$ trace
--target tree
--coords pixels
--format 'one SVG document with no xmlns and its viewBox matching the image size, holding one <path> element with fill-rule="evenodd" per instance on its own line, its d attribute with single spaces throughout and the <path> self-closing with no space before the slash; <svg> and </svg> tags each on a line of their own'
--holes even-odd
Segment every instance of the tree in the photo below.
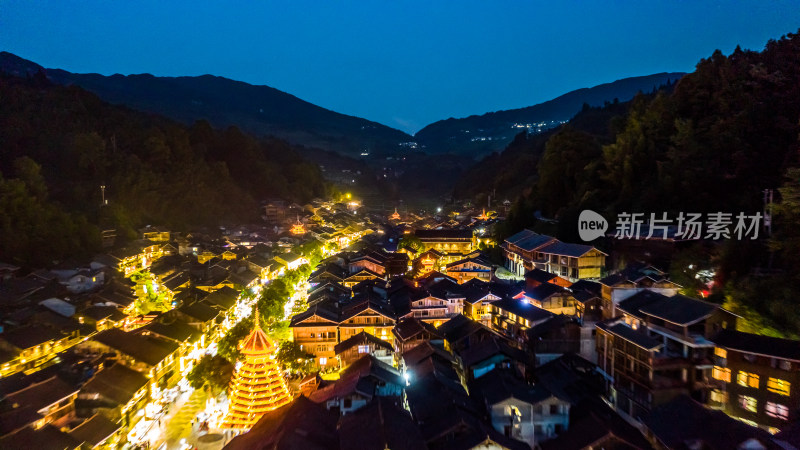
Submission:
<svg viewBox="0 0 800 450">
<path fill-rule="evenodd" d="M 800 265 L 800 168 L 789 168 L 786 174 L 786 180 L 779 190 L 781 199 L 774 207 L 775 223 L 776 231 L 770 241 L 770 247 L 779 252 L 782 260 L 797 276 Z"/>
<path fill-rule="evenodd" d="M 314 361 L 314 355 L 310 354 L 302 349 L 302 346 L 292 341 L 286 341 L 280 342 L 280 345 L 276 354 L 276 358 L 284 368 L 289 370 L 294 373 L 299 372 L 308 372 L 313 365 Z"/>
<path fill-rule="evenodd" d="M 398 244 L 398 248 L 404 248 L 412 250 L 418 253 L 424 250 L 424 245 L 420 239 L 417 236 L 409 234 L 403 236 Z"/>
<path fill-rule="evenodd" d="M 187 379 L 190 385 L 195 389 L 208 388 L 212 393 L 217 394 L 226 389 L 232 376 L 234 367 L 232 363 L 225 358 L 218 354 L 213 356 L 205 354 L 187 375 Z"/>
<path fill-rule="evenodd" d="M 242 320 L 231 328 L 220 340 L 218 344 L 218 353 L 223 357 L 229 361 L 235 362 L 242 357 L 238 347 L 240 342 L 249 334 L 253 327 L 253 321 L 252 317 L 250 317 Z"/>
</svg>

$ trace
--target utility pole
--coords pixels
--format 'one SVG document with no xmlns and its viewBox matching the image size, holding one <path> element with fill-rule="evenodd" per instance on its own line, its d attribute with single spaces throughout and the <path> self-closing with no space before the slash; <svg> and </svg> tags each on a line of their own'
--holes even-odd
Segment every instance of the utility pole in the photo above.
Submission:
<svg viewBox="0 0 800 450">
<path fill-rule="evenodd" d="M 105 199 L 105 192 L 106 186 L 104 185 L 102 185 L 100 186 L 101 190 L 101 195 L 102 199 L 101 206 L 103 206 L 107 205 L 107 201 Z"/>
</svg>

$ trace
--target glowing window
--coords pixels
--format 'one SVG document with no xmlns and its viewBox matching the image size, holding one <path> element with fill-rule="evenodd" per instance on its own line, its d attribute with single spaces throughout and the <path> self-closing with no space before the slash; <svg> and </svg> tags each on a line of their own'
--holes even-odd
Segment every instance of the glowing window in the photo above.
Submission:
<svg viewBox="0 0 800 450">
<path fill-rule="evenodd" d="M 756 388 L 760 387 L 759 386 L 759 376 L 756 374 L 750 373 L 743 371 L 739 371 L 737 377 L 737 383 L 741 386 Z"/>
<path fill-rule="evenodd" d="M 775 378 L 770 377 L 767 382 L 767 390 L 781 395 L 790 396 L 790 383 L 787 381 Z"/>
<path fill-rule="evenodd" d="M 731 382 L 731 370 L 728 368 L 723 368 L 718 366 L 714 366 L 712 372 L 712 376 L 714 379 L 721 380 L 727 382 Z"/>
<path fill-rule="evenodd" d="M 715 355 L 721 358 L 727 358 L 727 352 L 726 350 L 722 348 L 716 347 L 715 350 Z"/>
<path fill-rule="evenodd" d="M 787 406 L 771 402 L 767 402 L 765 406 L 765 410 L 767 415 L 771 417 L 778 418 L 784 420 L 788 420 L 789 410 Z"/>
<path fill-rule="evenodd" d="M 749 396 L 739 395 L 739 405 L 741 408 L 751 412 L 757 412 L 757 400 L 754 398 Z"/>
<path fill-rule="evenodd" d="M 710 401 L 718 403 L 723 403 L 721 404 L 727 403 L 728 399 L 728 392 L 715 389 L 710 392 Z"/>
</svg>

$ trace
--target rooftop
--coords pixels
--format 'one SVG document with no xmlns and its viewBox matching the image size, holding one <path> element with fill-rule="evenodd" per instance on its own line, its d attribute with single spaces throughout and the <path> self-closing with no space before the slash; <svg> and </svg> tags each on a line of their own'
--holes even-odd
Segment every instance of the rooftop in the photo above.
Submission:
<svg viewBox="0 0 800 450">
<path fill-rule="evenodd" d="M 151 366 L 155 366 L 178 349 L 179 345 L 173 342 L 149 336 L 145 336 L 133 332 L 127 333 L 119 329 L 113 328 L 102 331 L 92 338 L 92 339 L 133 358 L 138 361 L 143 362 Z"/>
<path fill-rule="evenodd" d="M 393 350 L 392 346 L 388 342 L 378 338 L 369 333 L 363 331 L 345 340 L 334 346 L 334 351 L 337 355 L 346 350 L 354 346 L 372 344 L 388 350 Z"/>
<path fill-rule="evenodd" d="M 37 411 L 50 405 L 57 403 L 73 394 L 77 393 L 78 389 L 56 376 L 54 376 L 46 380 L 31 385 L 21 390 L 8 394 L 5 398 L 13 405 L 25 406 Z"/>
<path fill-rule="evenodd" d="M 431 230 L 419 229 L 414 232 L 415 236 L 424 242 L 427 241 L 459 241 L 457 240 L 466 241 L 471 241 L 473 236 L 472 230 L 466 229 L 433 229 Z"/>
<path fill-rule="evenodd" d="M 503 298 L 492 303 L 492 306 L 516 315 L 532 322 L 535 322 L 546 319 L 552 316 L 552 313 L 543 309 L 539 308 L 524 301 L 511 298 Z"/>
<path fill-rule="evenodd" d="M 732 350 L 797 361 L 800 361 L 800 341 L 765 336 L 741 332 L 727 329 L 722 329 L 712 340 L 717 346 Z"/>
<path fill-rule="evenodd" d="M 112 421 L 102 414 L 96 414 L 89 419 L 85 421 L 68 433 L 70 436 L 79 442 L 84 442 L 93 447 L 97 446 L 108 438 L 121 428 L 120 424 Z"/>
<path fill-rule="evenodd" d="M 622 323 L 618 323 L 611 325 L 600 323 L 596 326 L 606 331 L 649 351 L 655 350 L 663 346 L 663 342 L 661 342 L 648 336 L 646 333 L 635 330 Z"/>
<path fill-rule="evenodd" d="M 504 241 L 526 251 L 531 251 L 555 240 L 555 238 L 537 233 L 531 230 L 525 229 L 513 235 Z"/>
<path fill-rule="evenodd" d="M 671 297 L 664 297 L 664 299 L 641 306 L 639 309 L 642 313 L 679 325 L 687 326 L 697 322 L 711 315 L 719 306 L 701 300 L 695 299 L 678 294 Z"/>
<path fill-rule="evenodd" d="M 89 381 L 84 384 L 80 391 L 85 393 L 98 394 L 121 405 L 127 404 L 134 396 L 137 391 L 147 385 L 148 379 L 140 373 L 121 364 L 118 363 L 110 367 L 105 368 L 96 373 Z"/>
<path fill-rule="evenodd" d="M 62 339 L 64 335 L 57 331 L 42 325 L 34 324 L 9 330 L 0 334 L 0 338 L 6 341 L 15 347 L 22 350 L 34 347 L 49 341 Z"/>
</svg>

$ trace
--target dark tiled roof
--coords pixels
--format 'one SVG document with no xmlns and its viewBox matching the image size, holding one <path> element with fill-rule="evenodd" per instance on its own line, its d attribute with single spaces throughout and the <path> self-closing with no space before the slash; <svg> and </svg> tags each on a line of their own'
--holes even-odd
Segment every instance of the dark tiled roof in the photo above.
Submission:
<svg viewBox="0 0 800 450">
<path fill-rule="evenodd" d="M 337 423 L 340 417 L 337 413 L 329 411 L 322 405 L 312 402 L 305 397 L 301 396 L 292 402 L 282 407 L 264 414 L 249 432 L 236 436 L 225 448 L 229 450 L 245 450 L 273 448 L 278 449 L 330 450 L 340 449 L 337 437 Z"/>
<path fill-rule="evenodd" d="M 77 388 L 55 376 L 45 380 L 31 385 L 21 390 L 8 394 L 5 398 L 11 404 L 17 404 L 20 406 L 27 406 L 32 408 L 36 411 L 58 402 L 67 397 L 78 392 Z"/>
<path fill-rule="evenodd" d="M 488 405 L 493 405 L 508 399 L 513 398 L 531 404 L 535 404 L 554 396 L 545 387 L 531 385 L 526 383 L 517 377 L 513 370 L 505 369 L 494 369 L 476 380 L 470 384 L 470 393 L 484 399 Z"/>
<path fill-rule="evenodd" d="M 77 315 L 88 317 L 97 321 L 105 319 L 110 319 L 113 321 L 119 321 L 123 319 L 127 316 L 114 306 L 105 306 L 95 305 L 87 308 Z"/>
<path fill-rule="evenodd" d="M 466 229 L 443 229 L 441 230 L 416 230 L 414 234 L 422 241 L 455 240 L 471 240 L 473 236 L 472 230 Z"/>
<path fill-rule="evenodd" d="M 619 323 L 609 326 L 600 322 L 597 326 L 646 350 L 654 350 L 664 345 L 663 343 L 646 335 L 646 333 L 635 330 L 621 323 Z"/>
<path fill-rule="evenodd" d="M 556 239 L 546 235 L 542 235 L 526 229 L 515 234 L 505 240 L 507 242 L 527 251 L 531 251 L 546 244 Z"/>
<path fill-rule="evenodd" d="M 392 346 L 388 342 L 378 338 L 364 331 L 363 331 L 345 340 L 334 346 L 334 351 L 337 355 L 346 350 L 356 345 L 366 345 L 370 343 L 388 350 L 392 350 Z"/>
<path fill-rule="evenodd" d="M 549 244 L 536 250 L 539 252 L 554 254 L 561 256 L 576 257 L 580 257 L 593 250 L 595 248 L 589 245 L 568 243 L 557 241 Z"/>
<path fill-rule="evenodd" d="M 25 449 L 48 450 L 70 450 L 79 448 L 81 443 L 76 440 L 66 433 L 62 432 L 54 426 L 48 424 L 41 428 L 35 430 L 29 427 L 24 428 L 12 434 L 0 438 L 0 448 L 9 449 Z"/>
<path fill-rule="evenodd" d="M 546 335 L 552 331 L 560 329 L 571 323 L 577 323 L 577 319 L 573 316 L 561 314 L 552 316 L 542 323 L 536 324 L 527 330 L 526 333 L 529 339 L 535 339 Z"/>
<path fill-rule="evenodd" d="M 689 325 L 707 317 L 720 307 L 707 302 L 691 298 L 681 295 L 676 295 L 662 300 L 647 304 L 640 307 L 638 310 L 644 314 L 659 318 L 678 325 Z"/>
<path fill-rule="evenodd" d="M 584 280 L 579 280 L 568 287 L 573 291 L 583 291 L 591 293 L 597 295 L 601 295 L 602 289 L 602 285 L 596 281 Z"/>
<path fill-rule="evenodd" d="M 196 319 L 201 322 L 207 322 L 217 317 L 220 313 L 219 311 L 203 301 L 197 302 L 188 305 L 184 305 L 176 310 L 191 318 Z"/>
<path fill-rule="evenodd" d="M 456 342 L 474 333 L 484 329 L 489 330 L 479 323 L 474 321 L 463 315 L 460 314 L 445 322 L 437 328 L 437 332 L 450 342 Z"/>
<path fill-rule="evenodd" d="M 493 302 L 492 306 L 511 313 L 534 322 L 545 319 L 552 316 L 552 313 L 523 301 L 510 298 L 506 298 Z"/>
<path fill-rule="evenodd" d="M 275 259 L 288 265 L 296 261 L 301 258 L 300 256 L 296 254 L 291 252 L 286 252 L 288 253 L 283 253 L 275 256 Z"/>
<path fill-rule="evenodd" d="M 371 276 L 377 278 L 383 278 L 383 276 L 382 275 L 375 272 L 366 268 L 363 268 L 358 271 L 351 274 L 348 274 L 345 278 L 345 280 L 358 276 L 359 277 L 367 276 Z"/>
<path fill-rule="evenodd" d="M 641 263 L 631 263 L 619 272 L 606 276 L 599 281 L 606 286 L 614 286 L 621 283 L 636 283 L 647 278 L 655 282 L 660 282 L 669 281 L 664 272 L 649 265 Z"/>
<path fill-rule="evenodd" d="M 462 363 L 465 367 L 469 367 L 501 354 L 506 356 L 513 360 L 526 364 L 532 367 L 535 365 L 535 360 L 532 355 L 524 351 L 506 344 L 500 337 L 491 339 L 485 339 L 459 351 Z"/>
<path fill-rule="evenodd" d="M 419 428 L 414 422 L 409 414 L 396 400 L 391 398 L 377 397 L 369 404 L 352 414 L 344 415 L 339 424 L 339 448 L 344 449 L 379 449 L 410 450 L 425 449 L 426 445 Z"/>
<path fill-rule="evenodd" d="M 152 366 L 156 365 L 169 355 L 177 350 L 179 346 L 177 343 L 143 335 L 132 332 L 128 333 L 118 329 L 112 328 L 101 332 L 94 336 L 92 339 L 133 358 Z"/>
<path fill-rule="evenodd" d="M 164 287 L 170 291 L 189 282 L 189 274 L 185 272 L 181 272 L 173 275 L 166 279 L 163 283 Z"/>
<path fill-rule="evenodd" d="M 248 270 L 244 270 L 244 271 L 236 273 L 232 273 L 229 277 L 230 280 L 236 284 L 244 287 L 249 285 L 259 277 L 259 275 L 252 271 Z"/>
<path fill-rule="evenodd" d="M 558 277 L 558 275 L 536 268 L 525 273 L 524 278 L 528 279 L 542 283 L 546 283 L 553 279 Z"/>
<path fill-rule="evenodd" d="M 647 290 L 643 290 L 621 301 L 620 301 L 617 307 L 621 310 L 629 314 L 643 319 L 644 315 L 640 310 L 641 308 L 654 303 L 665 301 L 668 297 L 656 292 Z"/>
<path fill-rule="evenodd" d="M 399 372 L 392 367 L 380 361 L 371 355 L 364 355 L 341 372 L 340 378 L 329 385 L 319 389 L 311 394 L 309 399 L 317 403 L 321 403 L 336 398 L 340 398 L 357 393 L 369 399 L 375 395 L 375 390 L 378 384 L 391 383 L 400 386 L 405 386 L 405 381 Z"/>
<path fill-rule="evenodd" d="M 142 328 L 142 329 L 157 335 L 162 336 L 180 343 L 187 342 L 193 343 L 201 337 L 201 333 L 196 330 L 195 328 L 180 320 L 177 320 L 167 323 L 156 321 L 151 322 Z"/>
<path fill-rule="evenodd" d="M 94 394 L 98 394 L 115 402 L 121 405 L 125 405 L 133 398 L 134 394 L 147 384 L 148 380 L 145 376 L 138 372 L 128 368 L 118 363 L 111 367 L 102 369 L 98 372 L 81 388 L 80 392 Z"/>
<path fill-rule="evenodd" d="M 740 448 L 743 443 L 751 439 L 755 439 L 767 448 L 781 448 L 773 443 L 770 435 L 765 431 L 736 420 L 721 411 L 713 410 L 707 408 L 684 395 L 653 409 L 648 417 L 644 421 L 646 425 L 659 441 L 669 448 L 681 448 L 688 442 L 696 442 L 699 448 L 726 449 Z"/>
<path fill-rule="evenodd" d="M 541 444 L 542 450 L 581 450 L 589 448 L 612 448 L 616 450 L 628 450 L 651 449 L 651 445 L 637 429 L 626 421 L 605 404 L 598 400 L 594 399 L 590 401 L 584 401 L 577 405 L 573 405 L 570 411 L 570 426 L 558 436 Z"/>
<path fill-rule="evenodd" d="M 218 306 L 225 310 L 232 308 L 235 304 L 239 294 L 239 292 L 227 286 L 225 286 L 212 293 L 204 299 L 208 303 Z"/>
<path fill-rule="evenodd" d="M 96 414 L 89 419 L 85 421 L 69 432 L 70 436 L 79 442 L 85 442 L 93 447 L 98 445 L 112 435 L 121 428 L 120 424 L 112 421 L 102 414 Z"/>
<path fill-rule="evenodd" d="M 335 301 L 323 301 L 310 307 L 305 311 L 295 315 L 291 318 L 290 325 L 291 327 L 302 326 L 301 322 L 315 315 L 331 321 L 337 323 L 340 321 L 339 316 L 339 312 L 334 309 Z"/>
<path fill-rule="evenodd" d="M 406 340 L 423 332 L 427 332 L 434 336 L 439 336 L 439 332 L 436 328 L 429 324 L 412 317 L 410 318 L 405 318 L 399 321 L 393 329 L 393 333 L 401 340 Z"/>
<path fill-rule="evenodd" d="M 51 340 L 59 340 L 65 336 L 61 333 L 45 326 L 35 324 L 13 329 L 0 334 L 0 339 L 3 339 L 19 349 L 23 349 L 31 348 Z"/>
<path fill-rule="evenodd" d="M 536 368 L 535 374 L 536 382 L 545 387 L 557 397 L 569 400 L 571 404 L 576 404 L 585 399 L 591 399 L 600 398 L 605 391 L 605 379 L 597 370 L 597 366 L 589 361 L 573 353 L 566 353 L 547 363 Z"/>
<path fill-rule="evenodd" d="M 525 290 L 524 295 L 529 298 L 540 301 L 542 301 L 554 295 L 562 293 L 567 291 L 562 287 L 549 283 L 544 283 L 539 285 L 534 288 Z"/>
<path fill-rule="evenodd" d="M 777 338 L 747 333 L 726 329 L 722 329 L 712 340 L 717 346 L 731 350 L 757 354 L 774 357 L 800 361 L 800 341 Z"/>
<path fill-rule="evenodd" d="M 450 263 L 446 265 L 446 270 L 459 265 L 467 263 L 472 263 L 487 267 L 491 269 L 493 266 L 493 264 L 485 258 L 481 256 L 472 257 L 466 258 Z"/>
<path fill-rule="evenodd" d="M 572 291 L 572 295 L 578 302 L 585 303 L 590 300 L 601 297 L 602 289 L 602 285 L 597 282 L 586 280 L 579 280 L 571 285 L 568 290 Z"/>
</svg>

